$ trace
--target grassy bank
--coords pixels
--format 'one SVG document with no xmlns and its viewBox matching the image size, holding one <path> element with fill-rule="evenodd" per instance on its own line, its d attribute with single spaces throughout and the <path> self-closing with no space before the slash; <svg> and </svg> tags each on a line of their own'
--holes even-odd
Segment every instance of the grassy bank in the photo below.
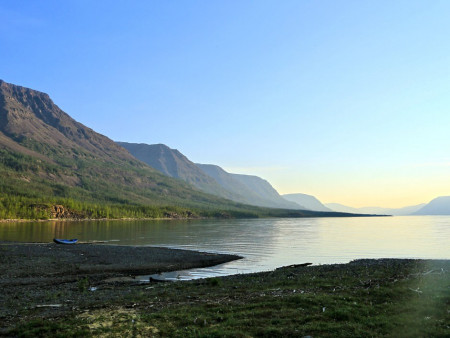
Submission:
<svg viewBox="0 0 450 338">
<path fill-rule="evenodd" d="M 84 295 L 79 304 L 66 299 L 71 308 L 62 313 L 59 308 L 31 307 L 17 311 L 16 328 L 4 333 L 22 336 L 88 336 L 111 335 L 121 336 L 236 337 L 263 336 L 268 337 L 279 336 L 348 337 L 352 336 L 377 337 L 381 336 L 404 337 L 442 337 L 450 335 L 450 261 L 397 260 L 388 259 L 384 260 L 360 260 L 348 264 L 284 268 L 271 272 L 175 283 L 97 285 L 99 290 L 92 292 L 75 285 L 67 286 Z M 46 304 L 65 303 L 57 296 L 49 298 Z M 103 293 L 110 296 L 104 300 Z"/>
</svg>

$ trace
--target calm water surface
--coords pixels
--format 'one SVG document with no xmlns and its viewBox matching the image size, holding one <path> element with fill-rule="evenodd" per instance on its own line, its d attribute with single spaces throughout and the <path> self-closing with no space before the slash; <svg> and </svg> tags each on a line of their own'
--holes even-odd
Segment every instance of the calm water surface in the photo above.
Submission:
<svg viewBox="0 0 450 338">
<path fill-rule="evenodd" d="M 105 241 L 109 244 L 159 246 L 242 255 L 244 259 L 209 268 L 175 272 L 164 275 L 169 278 L 187 279 L 271 270 L 281 266 L 310 262 L 315 264 L 342 263 L 359 258 L 419 258 L 450 259 L 450 216 L 403 216 L 399 217 L 271 219 L 233 220 L 136 221 L 42 222 L 18 223 L 0 223 L 0 240 L 31 242 L 50 242 L 54 238 L 77 238 L 81 241 Z"/>
</svg>

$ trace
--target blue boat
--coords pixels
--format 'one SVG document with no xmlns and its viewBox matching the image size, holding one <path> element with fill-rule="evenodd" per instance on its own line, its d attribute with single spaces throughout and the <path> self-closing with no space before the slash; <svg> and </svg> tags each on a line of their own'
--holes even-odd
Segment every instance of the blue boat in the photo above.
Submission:
<svg viewBox="0 0 450 338">
<path fill-rule="evenodd" d="M 78 239 L 60 239 L 54 238 L 53 241 L 58 244 L 73 244 L 77 243 Z"/>
</svg>

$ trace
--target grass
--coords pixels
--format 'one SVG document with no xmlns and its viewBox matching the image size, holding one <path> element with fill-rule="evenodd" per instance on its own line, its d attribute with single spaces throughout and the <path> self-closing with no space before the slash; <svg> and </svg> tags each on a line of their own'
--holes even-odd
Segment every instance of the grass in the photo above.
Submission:
<svg viewBox="0 0 450 338">
<path fill-rule="evenodd" d="M 36 320 L 22 323 L 10 333 L 18 335 L 75 336 L 157 336 L 188 337 L 287 337 L 291 336 L 336 337 L 448 337 L 450 333 L 450 261 L 386 260 L 368 260 L 350 264 L 287 268 L 271 272 L 194 281 L 150 285 L 122 286 L 112 291 L 123 295 L 105 304 L 87 307 L 73 314 L 47 322 Z M 95 293 L 88 293 L 85 297 L 94 297 Z"/>
</svg>

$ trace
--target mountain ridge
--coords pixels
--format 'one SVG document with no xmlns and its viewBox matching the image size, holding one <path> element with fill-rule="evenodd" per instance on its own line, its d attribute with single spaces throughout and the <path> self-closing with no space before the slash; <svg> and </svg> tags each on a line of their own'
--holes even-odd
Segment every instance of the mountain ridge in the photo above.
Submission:
<svg viewBox="0 0 450 338">
<path fill-rule="evenodd" d="M 155 144 L 151 145 L 143 143 L 115 142 L 129 151 L 134 157 L 138 159 L 167 176 L 178 178 L 194 186 L 200 190 L 214 195 L 233 200 L 236 200 L 236 196 L 222 188 L 213 178 L 207 175 L 184 155 L 176 149 L 173 149 L 163 144 Z"/>
<path fill-rule="evenodd" d="M 59 141 L 67 144 L 68 140 L 99 155 L 107 155 L 113 158 L 117 157 L 121 159 L 133 159 L 122 148 L 114 144 L 105 136 L 98 133 L 76 121 L 63 111 L 53 102 L 48 94 L 36 90 L 10 84 L 0 80 L 0 87 L 2 94 L 0 97 L 0 107 L 2 107 L 2 114 L 0 114 L 0 131 L 6 136 L 19 143 L 28 137 L 32 138 L 36 141 L 45 143 L 57 146 Z M 105 140 L 108 144 L 106 147 Z"/>
<path fill-rule="evenodd" d="M 215 165 L 202 164 L 194 163 L 179 151 L 171 148 L 163 144 L 154 144 L 119 142 L 115 142 L 129 151 L 132 155 L 165 175 L 181 179 L 202 191 L 240 203 L 258 206 L 267 207 L 298 209 L 303 209 L 297 204 L 283 200 L 276 190 L 267 181 L 256 176 L 250 175 L 232 174 Z"/>
<path fill-rule="evenodd" d="M 415 212 L 414 211 L 414 215 L 450 215 L 450 196 L 440 196 L 435 198 L 420 209 Z"/>
<path fill-rule="evenodd" d="M 396 216 L 404 216 L 413 214 L 414 212 L 418 210 L 426 204 L 412 205 L 414 206 L 407 206 L 400 208 L 394 208 L 372 207 L 366 207 L 356 208 L 347 206 L 337 203 L 326 203 L 325 205 L 333 211 L 340 212 L 358 213 L 367 214 L 391 215 Z"/>
<path fill-rule="evenodd" d="M 301 209 L 301 207 L 295 203 L 284 200 L 270 184 L 269 182 L 259 177 L 251 175 L 234 174 L 226 172 L 224 169 L 219 166 L 211 164 L 203 164 L 197 163 L 195 164 L 208 175 L 212 177 L 224 188 L 229 191 L 244 197 L 243 203 L 259 206 L 276 208 L 295 209 Z"/>
</svg>

